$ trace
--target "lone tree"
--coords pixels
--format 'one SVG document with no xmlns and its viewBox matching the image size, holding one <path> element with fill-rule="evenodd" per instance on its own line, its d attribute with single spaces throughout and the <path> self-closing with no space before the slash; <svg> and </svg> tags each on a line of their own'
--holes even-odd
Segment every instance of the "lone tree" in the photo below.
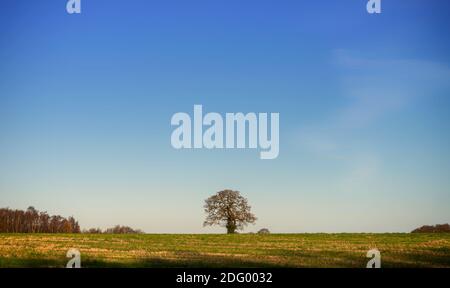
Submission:
<svg viewBox="0 0 450 288">
<path fill-rule="evenodd" d="M 249 223 L 253 223 L 258 219 L 250 212 L 251 208 L 246 198 L 242 197 L 239 191 L 225 190 L 219 192 L 205 200 L 204 209 L 206 214 L 208 214 L 204 223 L 205 226 L 219 225 L 226 228 L 228 234 L 236 233 L 236 230 L 241 230 Z"/>
</svg>

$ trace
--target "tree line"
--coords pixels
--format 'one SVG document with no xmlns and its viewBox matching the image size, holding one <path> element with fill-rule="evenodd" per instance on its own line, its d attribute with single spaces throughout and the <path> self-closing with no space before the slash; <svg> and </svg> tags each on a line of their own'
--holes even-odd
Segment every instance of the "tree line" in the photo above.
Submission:
<svg viewBox="0 0 450 288">
<path fill-rule="evenodd" d="M 450 226 L 447 222 L 447 224 L 439 224 L 432 226 L 434 225 L 426 225 L 418 228 L 412 231 L 411 233 L 450 233 Z"/>
<path fill-rule="evenodd" d="M 80 227 L 77 221 L 72 217 L 65 218 L 59 215 L 50 215 L 46 212 L 41 212 L 30 206 L 26 211 L 6 208 L 0 208 L 0 233 L 80 233 Z"/>
<path fill-rule="evenodd" d="M 87 230 L 83 230 L 82 233 L 93 234 L 141 234 L 145 233 L 142 230 L 136 229 L 126 226 L 117 225 L 113 227 L 103 230 L 99 228 L 92 228 Z"/>
</svg>

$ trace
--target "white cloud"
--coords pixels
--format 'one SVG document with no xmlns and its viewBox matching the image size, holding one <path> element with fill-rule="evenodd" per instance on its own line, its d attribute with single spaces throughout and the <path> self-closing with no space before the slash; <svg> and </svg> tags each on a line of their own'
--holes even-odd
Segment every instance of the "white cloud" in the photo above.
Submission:
<svg viewBox="0 0 450 288">
<path fill-rule="evenodd" d="M 334 163 L 343 170 L 338 171 L 341 178 L 336 182 L 336 189 L 344 193 L 361 192 L 377 183 L 383 170 L 383 154 L 376 145 L 371 146 L 368 142 L 361 144 L 361 138 L 368 130 L 377 131 L 377 124 L 387 116 L 402 112 L 420 105 L 450 88 L 450 68 L 437 62 L 418 60 L 404 59 L 379 59 L 359 56 L 349 51 L 339 50 L 334 52 L 334 63 L 337 69 L 341 90 L 336 92 L 336 97 L 343 97 L 344 104 L 320 122 L 299 128 L 295 135 L 296 146 L 306 150 L 313 155 L 322 157 L 329 161 L 340 161 Z"/>
<path fill-rule="evenodd" d="M 450 87 L 450 70 L 447 66 L 431 61 L 405 59 L 378 59 L 359 57 L 350 52 L 343 50 L 337 50 L 334 54 L 334 60 L 340 73 L 340 80 L 342 84 L 342 94 L 349 99 L 349 104 L 337 112 L 335 121 L 340 129 L 363 128 L 375 122 L 388 113 L 396 113 L 409 106 L 415 104 L 423 98 L 432 97 L 438 92 Z"/>
</svg>

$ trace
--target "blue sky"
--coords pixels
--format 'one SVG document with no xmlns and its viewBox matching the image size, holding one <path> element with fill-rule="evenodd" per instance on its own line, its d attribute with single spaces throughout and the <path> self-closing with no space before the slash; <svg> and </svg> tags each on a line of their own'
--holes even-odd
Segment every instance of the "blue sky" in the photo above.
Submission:
<svg viewBox="0 0 450 288">
<path fill-rule="evenodd" d="M 74 215 L 84 228 L 128 225 L 153 233 L 200 233 L 223 232 L 221 228 L 203 228 L 203 199 L 224 188 L 237 189 L 248 198 L 259 221 L 247 231 L 266 227 L 275 232 L 378 232 L 409 231 L 420 225 L 450 222 L 450 180 L 450 43 L 449 2 L 440 0 L 382 1 L 382 15 L 370 15 L 365 11 L 366 0 L 341 1 L 233 0 L 204 1 L 82 0 L 82 15 L 68 15 L 65 10 L 65 1 L 5 0 L 0 4 L 0 206 L 24 209 L 30 205 L 53 214 Z M 258 150 L 174 150 L 170 144 L 170 117 L 177 112 L 192 112 L 193 104 L 202 104 L 205 112 L 280 112 L 280 156 L 275 160 L 260 160 Z"/>
</svg>

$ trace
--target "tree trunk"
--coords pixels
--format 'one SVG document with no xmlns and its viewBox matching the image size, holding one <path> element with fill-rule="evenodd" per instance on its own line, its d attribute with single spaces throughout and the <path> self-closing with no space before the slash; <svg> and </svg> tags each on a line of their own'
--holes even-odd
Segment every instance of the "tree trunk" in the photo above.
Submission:
<svg viewBox="0 0 450 288">
<path fill-rule="evenodd" d="M 235 234 L 236 230 L 236 226 L 234 222 L 232 221 L 228 221 L 228 222 L 226 226 L 227 230 L 227 234 Z"/>
</svg>

